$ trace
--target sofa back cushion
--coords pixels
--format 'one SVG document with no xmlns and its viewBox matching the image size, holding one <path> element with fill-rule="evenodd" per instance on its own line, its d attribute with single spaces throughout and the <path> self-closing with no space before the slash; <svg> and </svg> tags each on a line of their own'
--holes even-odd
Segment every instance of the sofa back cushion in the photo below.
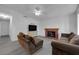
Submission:
<svg viewBox="0 0 79 59">
<path fill-rule="evenodd" d="M 24 37 L 27 41 L 28 39 L 36 48 L 36 43 L 33 37 L 32 37 L 28 35 L 24 35 L 26 36 Z"/>
<path fill-rule="evenodd" d="M 76 35 L 72 32 L 69 34 L 68 41 L 69 41 Z"/>
<path fill-rule="evenodd" d="M 79 36 L 77 35 L 75 35 L 70 41 L 69 43 L 79 45 Z"/>
<path fill-rule="evenodd" d="M 19 40 L 26 41 L 27 42 L 28 41 L 34 45 L 36 48 L 36 44 L 34 38 L 21 32 L 20 31 L 18 36 L 17 34 L 17 36 Z"/>
<path fill-rule="evenodd" d="M 24 40 L 24 37 L 23 37 L 25 34 L 21 32 L 19 32 L 18 36 L 17 34 L 18 40 Z"/>
</svg>

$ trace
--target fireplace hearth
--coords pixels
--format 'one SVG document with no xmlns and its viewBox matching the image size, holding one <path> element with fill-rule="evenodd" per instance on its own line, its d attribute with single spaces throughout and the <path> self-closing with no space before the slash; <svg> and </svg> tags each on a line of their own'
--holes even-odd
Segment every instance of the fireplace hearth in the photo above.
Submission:
<svg viewBox="0 0 79 59">
<path fill-rule="evenodd" d="M 58 38 L 58 28 L 46 28 L 45 31 L 45 36 L 47 37 Z"/>
</svg>

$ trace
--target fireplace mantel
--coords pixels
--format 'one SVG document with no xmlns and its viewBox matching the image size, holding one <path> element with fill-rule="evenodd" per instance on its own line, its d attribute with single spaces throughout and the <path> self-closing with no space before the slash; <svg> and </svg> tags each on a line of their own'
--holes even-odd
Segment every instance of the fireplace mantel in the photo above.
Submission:
<svg viewBox="0 0 79 59">
<path fill-rule="evenodd" d="M 48 36 L 48 32 L 55 33 L 53 38 L 58 38 L 58 30 L 60 29 L 56 28 L 45 28 L 45 36 L 48 37 L 50 37 L 50 36 Z M 53 34 L 51 34 L 51 35 L 52 38 Z"/>
</svg>

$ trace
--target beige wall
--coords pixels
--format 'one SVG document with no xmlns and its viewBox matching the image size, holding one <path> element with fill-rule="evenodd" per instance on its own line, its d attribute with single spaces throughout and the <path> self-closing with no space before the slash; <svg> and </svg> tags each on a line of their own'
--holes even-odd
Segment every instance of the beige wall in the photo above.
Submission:
<svg viewBox="0 0 79 59">
<path fill-rule="evenodd" d="M 77 34 L 77 18 L 75 12 L 74 14 L 68 15 L 63 16 L 54 18 L 48 20 L 44 20 L 40 21 L 40 28 L 39 35 L 45 36 L 45 28 L 59 28 L 59 38 L 61 35 L 61 33 L 68 33 L 73 32 Z"/>
</svg>

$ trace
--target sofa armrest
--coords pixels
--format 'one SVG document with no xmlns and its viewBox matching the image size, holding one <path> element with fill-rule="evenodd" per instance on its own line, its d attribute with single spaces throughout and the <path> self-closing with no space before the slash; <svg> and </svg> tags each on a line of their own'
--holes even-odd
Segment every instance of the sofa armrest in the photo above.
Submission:
<svg viewBox="0 0 79 59">
<path fill-rule="evenodd" d="M 60 41 L 53 40 L 51 44 L 53 48 L 55 48 L 65 52 L 69 54 L 79 54 L 79 46 L 77 45 L 67 43 L 63 42 L 58 42 Z"/>
<path fill-rule="evenodd" d="M 65 33 L 61 33 L 61 37 L 67 37 L 68 38 L 70 34 Z"/>
</svg>

